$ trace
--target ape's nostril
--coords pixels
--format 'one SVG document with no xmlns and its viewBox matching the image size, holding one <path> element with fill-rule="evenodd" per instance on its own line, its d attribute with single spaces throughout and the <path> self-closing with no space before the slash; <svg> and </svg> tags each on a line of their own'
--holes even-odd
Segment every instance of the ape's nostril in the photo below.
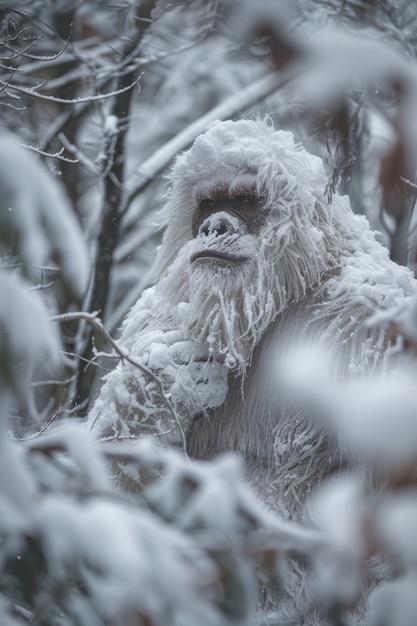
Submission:
<svg viewBox="0 0 417 626">
<path fill-rule="evenodd" d="M 221 222 L 223 223 L 219 223 L 216 229 L 219 236 L 227 233 L 230 229 L 230 224 L 229 224 L 225 222 Z"/>
<path fill-rule="evenodd" d="M 219 236 L 225 235 L 233 232 L 233 226 L 228 220 L 224 219 L 211 219 L 209 218 L 200 226 L 199 231 L 199 235 L 206 236 L 212 235 Z"/>
</svg>

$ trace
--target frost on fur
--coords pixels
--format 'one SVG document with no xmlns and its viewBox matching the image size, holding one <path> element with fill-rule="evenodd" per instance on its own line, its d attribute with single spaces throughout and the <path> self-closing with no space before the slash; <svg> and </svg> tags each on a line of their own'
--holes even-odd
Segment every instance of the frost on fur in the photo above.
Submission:
<svg viewBox="0 0 417 626">
<path fill-rule="evenodd" d="M 336 374 L 345 378 L 373 371 L 383 365 L 390 342 L 385 331 L 365 324 L 376 311 L 396 307 L 416 290 L 410 271 L 391 262 L 385 249 L 375 239 L 365 218 L 352 214 L 347 197 L 334 196 L 330 205 L 325 198 L 326 177 L 321 159 L 308 153 L 289 132 L 275 131 L 269 121 L 214 122 L 189 150 L 178 156 L 170 175 L 170 192 L 160 215 L 166 227 L 154 270 L 155 285 L 146 291 L 129 313 L 123 325 L 122 344 L 143 367 L 121 362 L 105 379 L 89 419 L 98 436 L 119 439 L 150 435 L 165 445 L 183 446 L 192 457 L 209 458 L 228 450 L 238 451 L 246 460 L 249 480 L 256 486 L 262 499 L 286 518 L 301 519 L 304 501 L 320 480 L 345 462 L 342 451 L 323 426 L 296 407 L 277 377 L 277 368 L 285 366 L 285 355 L 297 344 L 315 340 L 333 360 Z M 135 467 L 115 469 L 131 486 L 141 479 Z"/>
<path fill-rule="evenodd" d="M 289 356 L 307 344 L 314 344 L 332 365 L 334 378 L 345 381 L 384 370 L 391 342 L 386 330 L 367 323 L 377 312 L 396 308 L 417 291 L 410 271 L 391 262 L 386 249 L 376 241 L 365 218 L 352 214 L 347 197 L 334 196 L 330 205 L 324 195 L 326 179 L 322 161 L 294 142 L 291 132 L 275 131 L 269 121 L 214 122 L 189 150 L 178 156 L 170 175 L 170 192 L 160 215 L 166 227 L 154 270 L 154 285 L 142 295 L 125 320 L 121 342 L 141 367 L 121 362 L 106 378 L 90 415 L 90 424 L 98 437 L 120 439 L 147 436 L 157 444 L 182 447 L 192 458 L 207 459 L 232 450 L 245 459 L 247 478 L 263 503 L 283 518 L 310 525 L 309 503 L 322 481 L 348 467 L 355 470 L 355 461 L 341 446 L 336 432 L 301 402 L 285 382 Z M 295 561 L 289 569 L 287 592 L 277 601 L 269 589 L 264 590 L 263 615 L 270 614 L 265 623 L 321 623 L 314 600 L 314 589 L 306 569 Z M 135 465 L 124 463 L 113 468 L 122 488 L 135 491 L 146 479 Z"/>
</svg>

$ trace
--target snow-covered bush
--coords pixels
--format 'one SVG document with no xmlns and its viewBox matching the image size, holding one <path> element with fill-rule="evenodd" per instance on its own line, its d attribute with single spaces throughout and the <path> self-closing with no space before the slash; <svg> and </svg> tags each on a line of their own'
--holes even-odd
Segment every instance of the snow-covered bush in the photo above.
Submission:
<svg viewBox="0 0 417 626">
<path fill-rule="evenodd" d="M 363 211 L 380 231 L 394 258 L 413 266 L 416 258 L 414 204 L 416 159 L 416 7 L 414 2 L 321 0 L 208 2 L 94 2 L 23 0 L 0 3 L 0 621 L 1 625 L 122 626 L 278 623 L 273 607 L 282 600 L 289 575 L 288 560 L 304 564 L 312 582 L 310 623 L 348 624 L 369 578 L 373 580 L 368 607 L 359 608 L 370 626 L 410 626 L 415 623 L 417 480 L 415 376 L 416 322 L 414 309 L 376 320 L 404 338 L 397 371 L 371 383 L 362 380 L 349 387 L 333 388 L 316 361 L 312 371 L 299 362 L 311 384 L 291 383 L 321 409 L 320 417 L 334 427 L 342 445 L 358 458 L 358 473 L 329 480 L 311 506 L 316 526 L 309 530 L 281 522 L 264 509 L 244 483 L 242 466 L 234 456 L 192 465 L 178 453 L 161 449 L 151 441 L 95 444 L 75 416 L 92 400 L 94 362 L 107 369 L 104 347 L 130 306 L 143 289 L 156 241 L 153 212 L 161 202 L 160 176 L 177 151 L 184 149 L 213 119 L 267 110 L 277 125 L 292 129 L 329 163 L 329 196 L 340 183 L 358 211 Z M 119 464 L 131 460 L 150 477 L 138 503 L 118 493 L 108 473 L 108 458 Z M 257 592 L 272 607 L 269 616 L 257 611 Z M 376 490 L 364 491 L 364 475 L 373 479 Z M 92 321 L 97 332 L 91 344 Z"/>
</svg>

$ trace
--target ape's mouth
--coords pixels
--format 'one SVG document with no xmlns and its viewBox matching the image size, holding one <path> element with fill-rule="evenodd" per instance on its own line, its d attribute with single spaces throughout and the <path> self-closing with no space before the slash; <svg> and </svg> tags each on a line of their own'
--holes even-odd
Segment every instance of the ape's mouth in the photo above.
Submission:
<svg viewBox="0 0 417 626">
<path fill-rule="evenodd" d="M 198 262 L 216 262 L 222 264 L 227 264 L 232 263 L 236 264 L 245 262 L 247 260 L 246 257 L 240 256 L 234 256 L 215 250 L 208 249 L 200 251 L 193 254 L 190 259 L 191 263 Z"/>
</svg>

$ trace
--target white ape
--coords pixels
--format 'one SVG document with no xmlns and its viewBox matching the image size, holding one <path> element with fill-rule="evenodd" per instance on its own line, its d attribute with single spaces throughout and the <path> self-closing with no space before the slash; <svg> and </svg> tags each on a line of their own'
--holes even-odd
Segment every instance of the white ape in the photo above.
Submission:
<svg viewBox="0 0 417 626">
<path fill-rule="evenodd" d="M 382 365 L 390 341 L 384 330 L 367 326 L 365 322 L 374 312 L 396 306 L 416 290 L 410 272 L 390 261 L 386 249 L 377 243 L 364 217 L 353 215 L 347 197 L 334 196 L 330 205 L 324 196 L 326 177 L 321 160 L 294 143 L 292 133 L 274 130 L 270 122 L 241 120 L 212 123 L 189 150 L 179 155 L 171 173 L 171 190 L 164 211 L 166 230 L 156 263 L 154 286 L 145 292 L 124 321 L 121 343 L 150 373 L 124 362 L 107 375 L 89 418 L 98 437 L 157 435 L 165 445 L 185 446 L 190 457 L 210 458 L 224 451 L 237 450 L 246 460 L 248 480 L 254 485 L 263 501 L 286 518 L 302 520 L 304 501 L 318 483 L 345 463 L 341 449 L 323 425 L 295 407 L 277 382 L 275 355 L 281 356 L 296 343 L 309 339 L 319 342 L 335 362 L 338 375 L 345 377 L 371 372 Z M 142 478 L 133 466 L 120 467 L 120 484 L 131 491 Z"/>
</svg>

